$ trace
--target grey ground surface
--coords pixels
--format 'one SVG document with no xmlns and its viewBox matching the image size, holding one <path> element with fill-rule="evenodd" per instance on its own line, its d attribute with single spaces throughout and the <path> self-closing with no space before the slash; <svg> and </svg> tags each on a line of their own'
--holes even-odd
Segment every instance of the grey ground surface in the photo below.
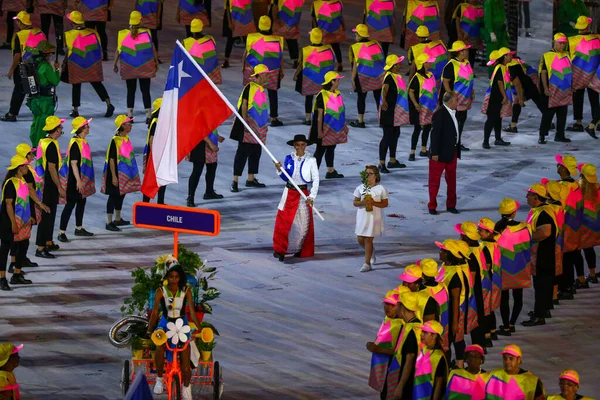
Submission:
<svg viewBox="0 0 600 400">
<path fill-rule="evenodd" d="M 354 236 L 355 210 L 352 205 L 352 194 L 364 165 L 377 163 L 380 134 L 372 96 L 368 100 L 365 130 L 351 129 L 348 144 L 337 147 L 336 166 L 346 179 L 323 182 L 316 203 L 326 220 L 316 222 L 316 257 L 306 260 L 291 259 L 282 264 L 272 258 L 271 236 L 282 185 L 267 157 L 263 156 L 259 178 L 267 184 L 267 189 L 243 189 L 238 195 L 229 192 L 235 143 L 227 139 L 222 145 L 215 189 L 226 197 L 220 202 L 202 201 L 203 178 L 195 201 L 221 213 L 221 235 L 213 238 L 181 235 L 181 242 L 198 252 L 220 272 L 214 284 L 223 294 L 214 304 L 214 315 L 206 318 L 222 332 L 214 355 L 224 366 L 226 399 L 352 399 L 377 398 L 367 384 L 370 356 L 364 344 L 374 338 L 383 315 L 379 302 L 385 292 L 399 284 L 397 277 L 405 266 L 423 257 L 437 257 L 434 241 L 454 237 L 453 224 L 486 216 L 496 220 L 499 200 L 508 195 L 523 203 L 518 219 L 526 219 L 525 189 L 543 176 L 555 178 L 555 153 L 572 153 L 582 162 L 598 163 L 598 143 L 583 133 L 572 135 L 573 143 L 537 145 L 537 127 L 541 116 L 532 103 L 523 112 L 518 134 L 504 136 L 514 144 L 506 148 L 481 149 L 484 117 L 479 111 L 487 83 L 484 70 L 477 68 L 477 99 L 462 140 L 472 151 L 464 154 L 458 168 L 459 216 L 443 212 L 437 216 L 427 214 L 427 160 L 422 158 L 382 178 L 382 184 L 391 192 L 384 236 L 375 240 L 378 262 L 373 273 L 359 274 L 363 256 Z M 130 273 L 137 266 L 149 267 L 157 256 L 172 251 L 172 235 L 129 227 L 116 234 L 104 230 L 106 197 L 98 193 L 89 199 L 84 226 L 97 235 L 87 240 L 73 237 L 74 219 L 67 233 L 73 242 L 62 245 L 55 260 L 36 259 L 42 266 L 29 274 L 35 285 L 0 294 L 0 340 L 24 344 L 21 367 L 17 371 L 23 399 L 118 399 L 121 362 L 129 356 L 127 349 L 116 349 L 107 342 L 107 330 L 120 315 L 119 309 L 132 284 Z M 557 375 L 566 367 L 578 368 L 582 380 L 581 393 L 600 397 L 596 368 L 599 350 L 598 285 L 558 307 L 545 327 L 518 328 L 515 336 L 496 341 L 484 367 L 489 370 L 501 366 L 499 351 L 504 344 L 518 343 L 524 351 L 524 367 L 541 376 L 549 393 L 558 392 Z M 302 123 L 304 99 L 294 91 L 289 68 L 280 92 L 280 117 L 286 126 L 269 130 L 268 146 L 281 159 L 291 150 L 285 143 L 296 133 L 308 133 Z M 81 115 L 94 118 L 89 139 L 94 158 L 98 189 L 105 151 L 115 125 L 103 117 L 104 108 L 89 85 L 84 85 Z M 541 0 L 532 3 L 533 37 L 520 40 L 521 56 L 535 65 L 549 46 L 551 3 Z M 161 95 L 175 38 L 183 39 L 183 28 L 174 24 L 174 7 L 166 8 L 164 30 L 160 33 L 162 65 L 152 87 L 153 98 Z M 28 141 L 31 113 L 24 105 L 18 123 L 0 123 L 3 140 L 0 155 L 5 167 L 17 144 Z M 241 49 L 235 48 L 231 68 L 224 71 L 223 93 L 234 103 L 241 90 Z M 112 61 L 104 63 L 105 82 L 119 113 L 125 113 L 125 84 L 112 71 Z M 184 161 L 180 167 L 180 183 L 167 188 L 167 203 L 184 206 L 191 165 Z M 146 134 L 140 96 L 135 114 L 138 119 L 131 134 L 140 165 Z M 113 13 L 114 21 L 109 24 L 110 50 L 114 51 L 117 30 L 125 26 L 129 2 L 123 1 Z M 345 7 L 348 30 L 361 19 L 362 3 L 350 0 Z M 356 117 L 356 100 L 347 78 L 342 84 L 349 120 Z M 70 110 L 70 86 L 61 83 L 58 115 L 65 118 Z M 0 81 L 0 112 L 6 112 L 13 83 L 5 78 Z M 220 36 L 222 3 L 213 5 L 214 34 L 222 51 L 225 43 Z M 407 163 L 411 126 L 402 129 L 398 158 Z M 127 195 L 123 217 L 130 219 L 132 202 L 141 200 L 141 195 Z M 533 290 L 527 290 L 522 319 L 533 306 Z M 8 71 L 9 51 L 1 52 L 0 71 Z M 303 33 L 309 30 L 309 1 L 303 15 Z M 445 184 L 441 187 L 438 210 L 445 210 Z M 229 136 L 230 120 L 221 127 L 222 136 Z M 68 133 L 60 141 L 64 154 L 68 141 Z"/>
</svg>

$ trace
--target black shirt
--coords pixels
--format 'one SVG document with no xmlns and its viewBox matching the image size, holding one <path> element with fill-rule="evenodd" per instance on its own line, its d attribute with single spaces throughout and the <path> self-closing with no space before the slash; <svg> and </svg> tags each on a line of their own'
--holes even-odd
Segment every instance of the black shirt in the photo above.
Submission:
<svg viewBox="0 0 600 400">
<path fill-rule="evenodd" d="M 426 316 L 431 315 L 435 315 L 435 319 L 438 320 L 439 314 L 439 309 L 437 301 L 432 297 L 430 297 L 427 301 L 425 306 L 424 308 L 423 315 Z"/>
<path fill-rule="evenodd" d="M 314 143 L 318 143 L 319 138 L 318 137 L 318 109 L 322 109 L 324 113 L 324 104 L 323 95 L 320 91 L 315 98 L 315 107 L 313 113 L 310 133 L 309 140 Z M 324 119 L 324 114 L 323 117 Z"/>
<path fill-rule="evenodd" d="M 551 234 L 545 239 L 539 242 L 536 265 L 536 272 L 539 273 L 549 274 L 553 276 L 555 271 L 555 254 L 556 232 L 556 226 L 552 218 L 546 211 L 542 211 L 537 219 L 536 228 L 538 228 L 544 225 L 551 225 Z"/>
<path fill-rule="evenodd" d="M 438 99 L 438 105 L 441 105 L 443 96 L 446 91 L 443 82 L 444 78 L 445 79 L 449 80 L 449 85 L 452 90 L 454 89 L 455 76 L 454 69 L 454 65 L 449 61 L 443 69 L 442 79 Z"/>
<path fill-rule="evenodd" d="M 385 79 L 383 84 L 388 85 L 388 89 L 386 95 L 387 110 L 381 110 L 380 117 L 380 122 L 381 126 L 394 126 L 394 116 L 395 108 L 397 100 L 398 93 L 397 86 L 395 80 L 392 75 L 388 75 Z"/>
<path fill-rule="evenodd" d="M 415 369 L 417 356 L 419 353 L 419 348 L 415 332 L 412 330 L 407 336 L 405 341 L 401 349 L 402 361 L 400 368 L 400 378 L 402 375 L 403 371 L 406 364 L 406 359 L 408 354 L 414 354 L 414 358 L 412 364 L 412 371 L 411 375 L 406 383 L 404 387 L 403 396 L 404 399 L 408 399 L 412 398 L 412 394 L 413 390 L 414 382 Z M 408 322 L 412 323 L 421 323 L 417 318 L 413 318 L 413 319 Z"/>
<path fill-rule="evenodd" d="M 502 94 L 500 91 L 498 81 L 503 88 L 504 86 L 504 81 L 501 67 L 496 72 L 493 79 L 490 97 L 489 104 L 495 104 L 495 107 L 499 107 L 502 102 L 503 98 Z M 490 107 L 488 104 L 488 111 Z"/>
<path fill-rule="evenodd" d="M 58 204 L 59 195 L 58 188 L 55 183 L 52 179 L 50 172 L 50 168 L 49 164 L 51 163 L 55 164 L 57 175 L 60 168 L 59 161 L 59 157 L 58 150 L 55 143 L 50 143 L 46 149 L 46 165 L 44 177 L 43 200 L 42 200 L 46 205 L 50 206 Z"/>
<path fill-rule="evenodd" d="M 81 174 L 81 153 L 78 144 L 74 144 L 70 147 L 69 154 L 70 160 L 68 168 L 69 168 L 69 173 L 67 185 L 67 200 L 70 200 L 74 198 L 79 198 L 80 194 L 77 189 L 77 182 L 73 170 L 71 163 L 73 161 L 77 161 L 77 168 L 79 173 Z"/>
<path fill-rule="evenodd" d="M 4 187 L 0 213 L 0 238 L 6 240 L 13 240 L 14 236 L 12 230 L 12 224 L 8 215 L 6 204 L 6 200 L 9 199 L 13 200 L 13 212 L 14 210 L 16 195 L 16 189 L 12 183 L 7 183 Z"/>
</svg>

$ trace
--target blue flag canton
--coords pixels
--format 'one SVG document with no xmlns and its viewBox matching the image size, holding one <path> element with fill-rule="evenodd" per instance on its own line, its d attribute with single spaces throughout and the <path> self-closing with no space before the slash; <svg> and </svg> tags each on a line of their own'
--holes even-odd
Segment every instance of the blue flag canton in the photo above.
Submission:
<svg viewBox="0 0 600 400">
<path fill-rule="evenodd" d="M 165 89 L 165 91 L 172 90 L 178 87 L 179 91 L 179 98 L 181 98 L 205 78 L 194 64 L 194 63 L 183 51 L 179 46 L 176 46 L 174 52 L 167 79 Z"/>
</svg>

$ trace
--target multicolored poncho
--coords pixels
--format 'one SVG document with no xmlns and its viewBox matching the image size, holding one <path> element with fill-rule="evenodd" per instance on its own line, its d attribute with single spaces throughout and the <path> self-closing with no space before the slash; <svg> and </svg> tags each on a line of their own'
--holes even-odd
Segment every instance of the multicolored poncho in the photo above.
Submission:
<svg viewBox="0 0 600 400">
<path fill-rule="evenodd" d="M 124 29 L 118 32 L 118 49 L 120 61 L 120 74 L 122 80 L 134 79 L 155 78 L 157 67 L 155 60 L 155 54 L 150 31 L 144 28 L 138 30 L 138 35 L 134 38 L 129 29 Z"/>
<path fill-rule="evenodd" d="M 438 98 L 437 82 L 434 75 L 428 71 L 425 76 L 418 72 L 414 75 L 409 84 L 409 89 L 414 79 L 418 79 L 419 85 L 418 102 L 422 107 L 419 113 L 420 124 L 423 126 L 431 124 L 433 114 L 437 106 Z"/>
<path fill-rule="evenodd" d="M 453 90 L 456 94 L 458 99 L 457 111 L 463 111 L 470 110 L 473 102 L 474 86 L 474 73 L 471 65 L 468 60 L 461 62 L 454 58 L 449 61 L 450 62 L 446 65 L 451 64 L 449 67 L 453 68 L 454 74 L 454 81 Z"/>
<path fill-rule="evenodd" d="M 384 77 L 384 83 L 388 76 L 392 77 L 396 87 L 391 87 L 387 90 L 394 90 L 397 92 L 396 103 L 394 106 L 394 126 L 401 126 L 410 123 L 409 112 L 408 93 L 406 83 L 401 74 L 395 74 L 388 71 Z M 383 100 L 383 93 L 380 102 L 380 104 Z M 382 110 L 380 110 L 381 115 Z"/>
<path fill-rule="evenodd" d="M 395 350 L 395 356 L 393 357 L 388 370 L 388 374 L 386 379 L 387 387 L 386 399 L 390 400 L 394 399 L 394 391 L 398 384 L 400 377 L 400 368 L 402 364 L 402 349 L 410 333 L 414 332 L 416 339 L 418 348 L 420 348 L 421 343 L 420 338 L 422 324 L 420 323 L 410 322 L 403 325 Z"/>
<path fill-rule="evenodd" d="M 31 229 L 32 220 L 29 191 L 29 187 L 23 178 L 12 177 L 7 180 L 4 185 L 2 195 L 2 201 L 4 202 L 5 193 L 4 193 L 6 186 L 10 184 L 14 185 L 16 196 L 13 205 L 14 214 L 17 227 L 19 231 L 14 237 L 15 241 L 20 241 L 29 238 Z"/>
<path fill-rule="evenodd" d="M 321 86 L 324 81 L 324 77 L 326 73 L 334 70 L 334 53 L 332 47 L 329 45 L 325 45 L 321 46 L 307 46 L 302 49 L 302 86 L 301 91 L 303 96 L 315 95 L 321 91 Z"/>
<path fill-rule="evenodd" d="M 185 48 L 216 85 L 222 83 L 221 67 L 218 58 L 215 39 L 210 34 L 198 39 L 190 38 L 185 38 L 183 43 Z"/>
<path fill-rule="evenodd" d="M 135 10 L 141 13 L 142 17 L 142 21 L 141 25 L 145 28 L 150 29 L 157 29 L 160 23 L 159 15 L 159 11 L 161 0 L 136 0 L 135 6 Z"/>
<path fill-rule="evenodd" d="M 414 379 L 413 396 L 413 400 L 430 400 L 434 391 L 435 377 L 438 366 L 441 363 L 447 363 L 445 356 L 444 351 L 440 349 L 436 349 L 432 350 L 426 347 L 420 351 L 416 361 Z"/>
<path fill-rule="evenodd" d="M 394 43 L 394 20 L 395 0 L 366 0 L 364 14 L 364 20 L 369 29 L 370 39 L 385 43 Z"/>
<path fill-rule="evenodd" d="M 477 374 L 471 374 L 465 369 L 454 369 L 449 372 L 446 394 L 446 400 L 485 400 L 485 386 L 491 374 L 486 372 L 481 372 Z"/>
<path fill-rule="evenodd" d="M 232 33 L 232 37 L 244 37 L 251 33 L 256 32 L 256 28 L 253 15 L 252 6 L 252 0 L 227 0 L 228 2 L 232 25 L 231 27 Z"/>
<path fill-rule="evenodd" d="M 403 47 L 407 50 L 419 42 L 416 32 L 419 26 L 426 26 L 430 33 L 429 38 L 433 41 L 440 39 L 440 27 L 439 6 L 437 1 L 433 0 L 422 1 L 418 0 L 408 0 L 406 6 L 404 14 L 405 15 L 404 26 L 405 43 Z"/>
<path fill-rule="evenodd" d="M 106 22 L 108 18 L 108 12 L 109 0 L 80 0 L 78 9 L 82 14 L 84 21 L 95 21 Z"/>
<path fill-rule="evenodd" d="M 192 20 L 197 18 L 201 20 L 206 28 L 210 26 L 210 22 L 204 1 L 188 0 L 179 0 L 179 24 L 184 25 L 191 25 Z"/>
<path fill-rule="evenodd" d="M 300 30 L 299 26 L 303 4 L 304 0 L 277 0 L 277 17 L 274 21 L 273 26 L 273 33 L 286 39 L 300 39 Z"/>
<path fill-rule="evenodd" d="M 116 170 L 118 177 L 118 184 L 119 194 L 123 195 L 136 192 L 140 190 L 141 184 L 138 167 L 136 161 L 133 146 L 128 136 L 123 136 L 115 135 L 112 139 L 111 144 L 115 142 L 117 157 L 116 164 Z M 103 170 L 103 177 L 101 193 L 106 194 L 106 185 L 107 179 L 110 179 L 109 164 L 110 150 L 111 146 L 110 144 L 106 153 L 105 162 Z"/>
<path fill-rule="evenodd" d="M 380 327 L 376 339 L 374 343 L 382 348 L 389 349 L 395 349 L 400 332 L 403 324 L 403 320 L 399 318 L 391 319 L 386 316 Z M 372 355 L 370 375 L 368 383 L 370 387 L 379 392 L 383 391 L 389 365 L 393 356 L 389 356 L 384 354 L 374 353 Z"/>
<path fill-rule="evenodd" d="M 250 82 L 247 86 L 249 85 L 248 108 L 248 123 L 263 143 L 266 143 L 267 138 L 268 122 L 269 117 L 268 108 L 268 103 L 265 88 L 259 85 L 254 82 Z M 251 133 L 244 129 L 243 143 L 247 143 L 258 144 L 258 143 Z M 241 109 L 243 102 L 243 91 L 237 103 L 238 109 Z"/>
<path fill-rule="evenodd" d="M 88 82 L 103 82 L 102 53 L 101 43 L 98 33 L 92 29 L 84 28 L 86 29 L 75 29 L 65 32 L 65 43 L 68 50 L 67 56 L 68 58 L 68 78 L 70 84 L 78 84 Z"/>
<path fill-rule="evenodd" d="M 324 104 L 322 137 L 320 137 L 323 146 L 330 146 L 340 144 L 347 143 L 348 132 L 348 128 L 345 121 L 345 106 L 341 92 L 338 90 L 334 92 L 323 90 L 319 93 L 322 95 Z M 314 119 L 318 111 L 316 108 L 316 102 L 315 100 Z"/>
<path fill-rule="evenodd" d="M 315 0 L 313 4 L 313 11 L 316 22 L 316 26 L 323 31 L 322 42 L 324 44 L 342 43 L 346 39 L 346 35 L 343 18 L 343 5 L 340 0 Z"/>
<path fill-rule="evenodd" d="M 71 166 L 70 152 L 73 145 L 78 146 L 81 156 L 79 169 L 79 173 L 82 184 L 82 190 L 80 191 L 82 198 L 86 198 L 92 195 L 96 192 L 94 171 L 91 151 L 87 140 L 78 137 L 74 137 L 70 140 L 66 156 L 59 171 L 59 180 L 62 188 L 66 191 L 67 189 L 69 173 Z M 62 198 L 60 200 L 61 204 L 66 203 L 66 199 Z"/>
<path fill-rule="evenodd" d="M 460 40 L 476 49 L 481 49 L 483 41 L 482 42 L 481 32 L 484 22 L 484 13 L 483 6 L 470 4 L 465 2 L 458 5 L 454 11 L 452 18 L 453 22 L 457 17 L 459 20 L 459 36 Z"/>
<path fill-rule="evenodd" d="M 265 73 L 266 77 L 265 88 L 271 90 L 278 90 L 281 78 L 281 69 L 283 57 L 284 41 L 282 37 L 275 35 L 265 35 L 261 33 L 252 33 L 248 35 L 246 42 L 246 48 L 243 73 L 243 82 L 244 86 L 249 83 L 252 78 L 251 76 L 254 72 L 254 67 L 260 64 L 267 66 L 269 71 Z"/>
<path fill-rule="evenodd" d="M 507 66 L 502 64 L 498 64 L 494 69 L 490 80 L 488 88 L 485 95 L 483 104 L 481 112 L 484 114 L 487 114 L 488 107 L 492 92 L 495 88 L 493 86 L 497 84 L 494 78 L 499 70 L 503 79 L 503 83 L 505 94 L 507 99 L 507 103 L 501 106 L 500 117 L 502 118 L 512 116 L 512 103 L 513 99 L 512 92 L 512 82 L 510 78 L 509 70 Z"/>
<path fill-rule="evenodd" d="M 45 35 L 42 31 L 37 28 L 32 28 L 30 29 L 24 29 L 19 31 L 13 36 L 11 45 L 11 49 L 15 52 L 15 37 L 19 39 L 21 58 L 24 60 L 32 60 L 34 56 L 33 52 L 40 41 L 47 40 Z"/>
<path fill-rule="evenodd" d="M 575 90 L 586 88 L 591 84 L 597 70 L 600 66 L 600 39 L 598 35 L 590 34 L 572 36 L 568 38 L 573 77 L 572 85 L 572 89 Z"/>
<path fill-rule="evenodd" d="M 494 400 L 525 399 L 530 400 L 534 399 L 538 378 L 528 371 L 517 375 L 509 375 L 502 369 L 498 369 L 491 372 L 490 376 L 485 388 L 485 399 Z"/>
<path fill-rule="evenodd" d="M 526 223 L 520 223 L 517 225 L 510 225 L 502 232 L 497 241 L 498 246 L 500 253 L 500 264 L 502 268 L 502 290 L 517 289 L 527 288 L 531 286 L 531 272 L 528 264 L 531 256 L 531 235 Z"/>
<path fill-rule="evenodd" d="M 349 58 L 351 63 L 356 64 L 357 74 L 361 90 L 364 93 L 382 88 L 385 71 L 385 58 L 382 47 L 378 42 L 372 40 L 364 42 L 358 42 L 350 46 L 349 51 Z"/>
<path fill-rule="evenodd" d="M 573 76 L 571 62 L 568 53 L 564 52 L 559 53 L 551 51 L 545 53 L 541 58 L 539 68 L 540 74 L 544 69 L 544 64 L 548 74 L 549 103 L 548 107 L 551 108 L 569 105 L 572 103 L 572 92 Z"/>
</svg>

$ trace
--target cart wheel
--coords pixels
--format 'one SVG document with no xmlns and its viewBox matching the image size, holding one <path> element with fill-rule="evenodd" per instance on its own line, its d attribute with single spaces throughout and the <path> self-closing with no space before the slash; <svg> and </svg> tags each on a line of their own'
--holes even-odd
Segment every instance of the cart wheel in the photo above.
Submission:
<svg viewBox="0 0 600 400">
<path fill-rule="evenodd" d="M 173 375 L 173 379 L 171 383 L 171 399 L 177 400 L 181 400 L 181 384 L 180 380 L 179 375 Z"/>
<path fill-rule="evenodd" d="M 123 364 L 121 380 L 121 390 L 123 395 L 127 395 L 126 394 L 129 388 L 130 382 L 130 361 L 128 360 L 124 360 Z"/>
<path fill-rule="evenodd" d="M 218 361 L 215 361 L 213 365 L 213 399 L 216 400 L 220 400 L 221 394 L 221 372 L 220 368 L 219 363 Z"/>
</svg>

